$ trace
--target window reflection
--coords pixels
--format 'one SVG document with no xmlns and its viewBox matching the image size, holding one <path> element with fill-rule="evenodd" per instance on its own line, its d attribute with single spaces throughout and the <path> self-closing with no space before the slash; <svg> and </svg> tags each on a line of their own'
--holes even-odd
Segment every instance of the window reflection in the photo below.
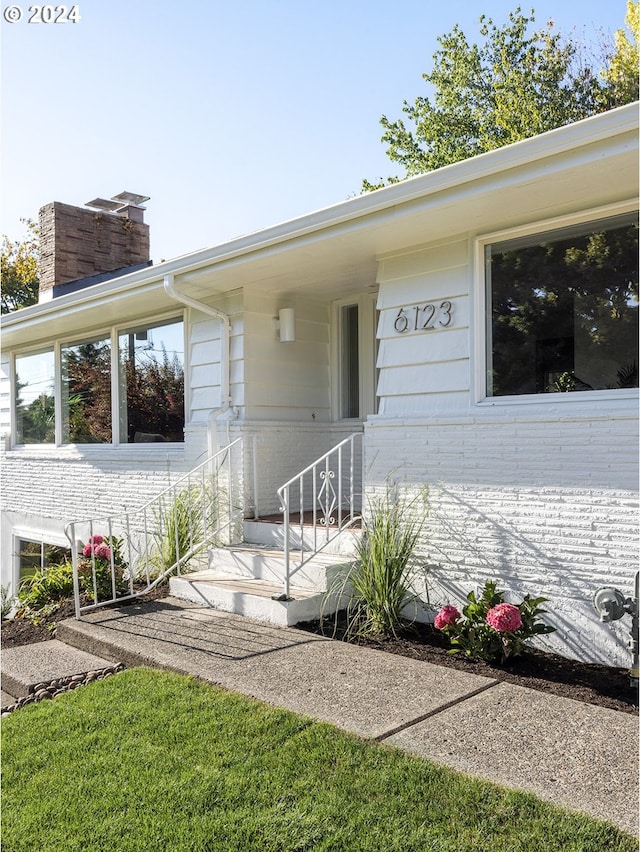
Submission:
<svg viewBox="0 0 640 852">
<path fill-rule="evenodd" d="M 182 442 L 184 438 L 184 336 L 182 320 L 168 323 L 134 328 L 121 332 L 119 336 L 120 392 L 120 441 L 125 443 Z"/>
</svg>

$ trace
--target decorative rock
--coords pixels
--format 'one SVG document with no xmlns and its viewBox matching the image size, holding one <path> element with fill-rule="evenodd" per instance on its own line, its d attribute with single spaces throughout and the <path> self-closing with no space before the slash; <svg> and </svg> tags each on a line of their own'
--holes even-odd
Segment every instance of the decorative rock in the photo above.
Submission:
<svg viewBox="0 0 640 852">
<path fill-rule="evenodd" d="M 58 678 L 46 683 L 38 683 L 30 694 L 19 699 L 12 705 L 2 709 L 1 717 L 5 717 L 18 708 L 34 702 L 53 698 L 59 695 L 95 680 L 101 680 L 126 669 L 123 663 L 116 663 L 108 666 L 101 670 L 97 670 L 84 674 L 78 674 L 63 678 Z"/>
</svg>

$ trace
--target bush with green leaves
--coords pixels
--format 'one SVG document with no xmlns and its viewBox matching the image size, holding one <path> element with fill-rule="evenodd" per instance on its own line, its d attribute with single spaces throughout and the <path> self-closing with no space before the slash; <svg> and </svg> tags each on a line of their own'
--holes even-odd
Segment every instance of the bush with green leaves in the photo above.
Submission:
<svg viewBox="0 0 640 852">
<path fill-rule="evenodd" d="M 113 595 L 112 570 L 112 555 L 116 595 L 126 594 L 129 589 L 127 581 L 127 566 L 121 555 L 122 540 L 114 536 L 108 537 L 93 535 L 87 543 L 78 562 L 78 578 L 80 592 L 87 594 L 97 601 L 110 599 Z M 37 612 L 74 596 L 73 567 L 71 560 L 67 560 L 58 564 L 51 564 L 35 569 L 31 575 L 23 578 L 20 583 L 18 595 L 21 611 Z"/>
<path fill-rule="evenodd" d="M 327 594 L 329 600 L 348 595 L 346 636 L 349 640 L 359 636 L 395 637 L 408 621 L 401 613 L 417 597 L 412 588 L 412 575 L 417 568 L 414 552 L 428 513 L 427 489 L 423 489 L 416 497 L 407 501 L 400 498 L 388 488 L 384 496 L 372 500 L 363 520 L 362 533 L 356 544 L 357 560 L 334 583 Z"/>
<path fill-rule="evenodd" d="M 73 579 L 73 567 L 70 560 L 59 564 L 52 564 L 35 569 L 33 574 L 22 578 L 19 585 L 18 594 L 20 608 L 26 608 L 30 610 L 40 610 L 49 605 L 73 597 L 74 592 Z"/>
<path fill-rule="evenodd" d="M 502 664 L 509 658 L 523 654 L 525 639 L 554 632 L 554 628 L 539 620 L 546 611 L 540 607 L 547 599 L 542 597 L 532 598 L 528 593 L 519 605 L 505 603 L 503 592 L 498 591 L 495 581 L 487 581 L 479 598 L 472 590 L 467 596 L 468 603 L 463 607 L 462 615 L 454 606 L 448 605 L 442 608 L 435 617 L 434 626 L 448 636 L 452 647 L 449 653 L 464 653 L 467 657 Z"/>
</svg>

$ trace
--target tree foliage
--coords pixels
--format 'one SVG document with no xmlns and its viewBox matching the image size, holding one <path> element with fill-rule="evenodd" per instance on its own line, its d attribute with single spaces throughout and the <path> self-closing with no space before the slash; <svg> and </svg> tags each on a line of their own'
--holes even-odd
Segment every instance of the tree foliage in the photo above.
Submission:
<svg viewBox="0 0 640 852">
<path fill-rule="evenodd" d="M 487 16 L 480 17 L 480 33 L 484 40 L 480 45 L 470 43 L 457 24 L 451 32 L 440 37 L 431 72 L 422 75 L 433 91 L 433 97 L 419 95 L 412 105 L 404 100 L 403 111 L 407 119 L 390 120 L 383 115 L 380 122 L 384 130 L 382 142 L 388 144 L 387 155 L 404 169 L 404 177 L 411 177 L 541 133 L 638 99 L 637 51 L 638 3 L 629 1 L 626 21 L 634 39 L 631 43 L 622 29 L 616 35 L 615 50 L 605 50 L 606 68 L 595 71 L 596 57 L 585 58 L 580 45 L 563 38 L 550 21 L 544 28 L 530 34 L 529 27 L 535 21 L 533 9 L 528 17 L 518 7 L 510 14 L 508 23 L 500 28 Z M 372 190 L 386 184 L 381 178 L 376 184 L 363 181 L 363 190 Z M 397 182 L 399 177 L 389 177 L 387 183 Z"/>
<path fill-rule="evenodd" d="M 5 314 L 38 302 L 39 285 L 38 270 L 39 241 L 37 223 L 29 219 L 22 219 L 27 228 L 27 237 L 21 241 L 12 241 L 4 234 L 0 259 L 1 290 L 0 301 L 1 314 Z"/>
</svg>

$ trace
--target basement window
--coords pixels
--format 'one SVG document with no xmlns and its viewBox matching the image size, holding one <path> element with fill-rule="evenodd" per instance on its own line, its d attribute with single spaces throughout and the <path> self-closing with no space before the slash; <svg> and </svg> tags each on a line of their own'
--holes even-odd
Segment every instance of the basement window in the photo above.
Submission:
<svg viewBox="0 0 640 852">
<path fill-rule="evenodd" d="M 32 576 L 37 571 L 44 571 L 48 566 L 61 564 L 71 559 L 71 552 L 69 548 L 54 545 L 41 541 L 19 538 L 17 541 L 18 575 L 19 580 Z"/>
<path fill-rule="evenodd" d="M 485 245 L 485 269 L 488 308 L 487 361 L 487 395 L 493 397 L 638 388 L 638 231 L 636 215 L 625 215 Z"/>
</svg>

